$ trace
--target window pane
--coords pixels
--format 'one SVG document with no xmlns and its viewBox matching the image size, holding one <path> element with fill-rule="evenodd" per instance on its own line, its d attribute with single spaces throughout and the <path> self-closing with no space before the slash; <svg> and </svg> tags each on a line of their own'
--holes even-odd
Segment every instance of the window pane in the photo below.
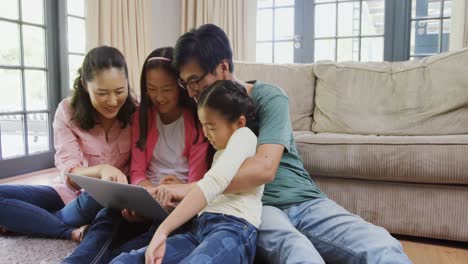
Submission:
<svg viewBox="0 0 468 264">
<path fill-rule="evenodd" d="M 295 1 L 293 0 L 275 0 L 275 5 L 276 7 L 283 6 L 293 6 Z"/>
<path fill-rule="evenodd" d="M 24 63 L 26 66 L 45 67 L 45 30 L 39 27 L 23 25 L 23 35 L 24 57 Z"/>
<path fill-rule="evenodd" d="M 19 29 L 18 24 L 0 21 L 0 30 L 3 36 L 0 42 L 0 65 L 20 65 L 19 33 Z"/>
<path fill-rule="evenodd" d="M 332 2 L 336 2 L 336 0 L 315 0 L 315 3 L 321 3 Z"/>
<path fill-rule="evenodd" d="M 11 19 L 18 20 L 18 0 L 2 0 L 2 6 L 0 9 L 0 17 L 5 18 Z"/>
<path fill-rule="evenodd" d="M 25 70 L 25 79 L 26 101 L 26 110 L 44 110 L 48 109 L 47 104 L 47 91 L 46 72 L 38 70 Z"/>
<path fill-rule="evenodd" d="M 2 153 L 2 159 L 6 159 L 15 157 L 25 155 L 24 133 L 23 120 L 23 115 L 8 115 L 6 116 L 0 116 L 0 142 Z"/>
<path fill-rule="evenodd" d="M 84 17 L 85 16 L 84 11 L 84 0 L 67 0 L 67 8 L 68 14 Z"/>
<path fill-rule="evenodd" d="M 431 17 L 440 17 L 441 0 L 412 0 L 412 18 Z"/>
<path fill-rule="evenodd" d="M 275 10 L 275 25 L 274 30 L 275 36 L 275 40 L 278 40 L 293 39 L 294 35 L 294 8 L 281 8 Z"/>
<path fill-rule="evenodd" d="M 272 43 L 270 42 L 266 43 L 257 43 L 256 46 L 256 61 L 258 62 L 271 63 L 273 62 L 272 59 L 273 54 Z"/>
<path fill-rule="evenodd" d="M 315 61 L 322 60 L 335 60 L 335 39 L 328 39 L 326 40 L 315 40 L 314 59 Z"/>
<path fill-rule="evenodd" d="M 451 19 L 444 19 L 443 21 L 443 25 L 442 44 L 442 48 L 441 52 L 443 52 L 448 51 L 449 47 L 450 34 L 451 28 Z"/>
<path fill-rule="evenodd" d="M 359 39 L 357 38 L 349 38 L 345 39 L 338 39 L 337 46 L 337 61 L 358 61 L 359 59 Z"/>
<path fill-rule="evenodd" d="M 326 4 L 322 5 L 317 5 L 315 8 L 315 38 L 326 37 L 334 37 L 336 34 L 336 4 Z"/>
<path fill-rule="evenodd" d="M 69 55 L 69 81 L 70 85 L 69 87 L 71 91 L 73 87 L 73 83 L 79 74 L 77 72 L 81 65 L 84 59 L 84 56 L 74 55 Z"/>
<path fill-rule="evenodd" d="M 294 52 L 293 41 L 290 41 L 286 42 L 279 42 L 275 43 L 274 56 L 274 62 L 277 63 L 293 63 L 294 61 Z"/>
<path fill-rule="evenodd" d="M 385 0 L 370 0 L 368 1 L 362 1 L 362 35 L 384 35 Z"/>
<path fill-rule="evenodd" d="M 257 0 L 257 7 L 259 8 L 268 7 L 272 7 L 273 3 L 273 0 Z"/>
<path fill-rule="evenodd" d="M 440 24 L 439 20 L 426 20 L 424 21 L 413 21 L 411 28 L 411 36 L 410 55 L 424 55 L 438 53 L 439 51 L 439 34 Z"/>
<path fill-rule="evenodd" d="M 2 91 L 6 91 L 0 97 L 0 112 L 4 112 L 19 111 L 23 110 L 22 95 L 22 89 L 21 82 L 22 84 L 21 70 L 12 70 L 0 69 L 0 82 L 2 85 Z"/>
<path fill-rule="evenodd" d="M 28 142 L 29 154 L 37 153 L 47 151 L 49 150 L 49 142 L 48 117 L 48 113 L 36 113 L 27 115 L 28 137 Z"/>
<path fill-rule="evenodd" d="M 452 0 L 445 0 L 444 3 L 443 16 L 448 17 L 450 17 L 452 14 Z"/>
<path fill-rule="evenodd" d="M 68 17 L 68 48 L 70 52 L 83 53 L 85 53 L 85 20 L 72 17 Z"/>
<path fill-rule="evenodd" d="M 383 61 L 384 41 L 383 37 L 374 37 L 372 38 L 362 38 L 361 41 L 361 61 Z"/>
<path fill-rule="evenodd" d="M 355 36 L 359 35 L 359 28 L 360 2 L 347 2 L 345 3 L 340 3 L 338 6 L 338 36 Z"/>
<path fill-rule="evenodd" d="M 44 9 L 43 0 L 21 0 L 22 6 L 22 19 L 24 22 L 28 22 L 38 24 L 44 24 Z"/>
<path fill-rule="evenodd" d="M 257 15 L 257 41 L 259 41 L 272 40 L 273 38 L 273 26 L 272 28 L 273 20 L 273 13 L 272 9 L 268 9 L 264 10 L 258 10 Z"/>
</svg>

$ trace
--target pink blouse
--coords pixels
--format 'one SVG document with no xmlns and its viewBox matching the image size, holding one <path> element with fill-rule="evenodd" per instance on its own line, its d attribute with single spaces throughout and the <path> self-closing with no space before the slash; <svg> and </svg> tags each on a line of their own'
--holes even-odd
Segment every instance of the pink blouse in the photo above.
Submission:
<svg viewBox="0 0 468 264">
<path fill-rule="evenodd" d="M 70 98 L 65 98 L 58 106 L 53 124 L 54 132 L 55 164 L 59 171 L 64 183 L 67 183 L 65 173 L 69 172 L 76 167 L 89 167 L 101 164 L 108 164 L 120 169 L 124 174 L 129 175 L 129 165 L 131 153 L 131 128 L 129 125 L 122 129 L 120 122 L 116 121 L 111 128 L 106 141 L 105 131 L 101 125 L 97 124 L 91 130 L 84 130 L 78 126 L 76 122 L 72 120 L 73 114 L 73 110 L 70 104 Z M 63 184 L 53 186 L 61 197 L 65 204 L 76 197 L 76 192 L 68 188 Z"/>
</svg>

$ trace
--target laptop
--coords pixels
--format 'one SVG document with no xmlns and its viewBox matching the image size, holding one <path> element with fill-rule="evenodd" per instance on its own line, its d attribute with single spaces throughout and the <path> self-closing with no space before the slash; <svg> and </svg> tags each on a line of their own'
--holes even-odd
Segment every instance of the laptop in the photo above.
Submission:
<svg viewBox="0 0 468 264">
<path fill-rule="evenodd" d="M 161 222 L 168 216 L 168 212 L 142 187 L 134 185 L 117 183 L 79 175 L 67 173 L 66 175 L 70 177 L 72 181 L 76 183 L 88 193 L 100 204 L 104 207 L 121 210 L 126 209 L 132 210 L 139 214 L 139 215 L 157 222 Z"/>
</svg>

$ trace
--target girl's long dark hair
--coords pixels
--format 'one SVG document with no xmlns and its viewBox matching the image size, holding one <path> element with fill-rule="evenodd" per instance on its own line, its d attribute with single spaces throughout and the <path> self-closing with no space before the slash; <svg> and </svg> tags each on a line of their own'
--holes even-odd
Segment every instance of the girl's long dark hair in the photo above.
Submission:
<svg viewBox="0 0 468 264">
<path fill-rule="evenodd" d="M 160 69 L 164 71 L 176 80 L 178 79 L 179 75 L 177 70 L 171 65 L 174 49 L 171 47 L 162 47 L 164 48 L 159 48 L 150 53 L 146 59 L 143 66 L 140 80 L 141 98 L 139 118 L 140 124 L 140 137 L 137 143 L 137 147 L 143 150 L 146 148 L 146 144 L 148 133 L 148 111 L 150 111 L 153 106 L 151 99 L 147 94 L 146 77 L 148 71 L 151 70 Z M 188 110 L 189 110 L 193 117 L 197 133 L 197 135 L 193 143 L 194 144 L 203 139 L 199 133 L 200 127 L 198 119 L 197 109 L 195 101 L 191 98 L 186 90 L 178 86 L 179 92 L 179 106 Z M 158 57 L 167 59 L 168 60 L 160 59 L 149 59 Z"/>
<path fill-rule="evenodd" d="M 217 111 L 230 122 L 234 122 L 239 119 L 243 115 L 246 119 L 246 126 L 252 130 L 258 136 L 258 125 L 256 121 L 255 108 L 252 100 L 247 93 L 245 87 L 231 80 L 218 80 L 207 88 L 199 97 L 198 108 L 207 107 Z"/>
<path fill-rule="evenodd" d="M 81 67 L 78 71 L 78 77 L 74 80 L 71 101 L 71 105 L 74 110 L 74 113 L 72 119 L 78 123 L 79 127 L 85 130 L 89 130 L 93 128 L 98 121 L 98 113 L 92 105 L 89 92 L 85 86 L 87 82 L 91 81 L 101 72 L 112 68 L 116 68 L 124 71 L 127 79 L 128 79 L 128 70 L 123 54 L 115 48 L 106 46 L 100 46 L 89 51 L 85 57 Z M 121 127 L 125 127 L 131 123 L 131 117 L 136 109 L 136 103 L 134 98 L 131 94 L 130 86 L 128 84 L 128 95 L 123 105 L 117 115 L 117 119 L 121 122 Z"/>
</svg>

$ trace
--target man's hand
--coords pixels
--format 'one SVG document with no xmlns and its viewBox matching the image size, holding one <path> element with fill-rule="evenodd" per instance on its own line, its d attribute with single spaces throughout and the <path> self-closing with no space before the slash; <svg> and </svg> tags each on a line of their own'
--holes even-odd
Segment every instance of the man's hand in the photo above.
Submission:
<svg viewBox="0 0 468 264">
<path fill-rule="evenodd" d="M 119 183 L 128 184 L 127 176 L 118 169 L 113 166 L 106 164 L 102 164 L 99 170 L 99 172 L 100 178 L 103 180 L 116 182 Z"/>
</svg>

